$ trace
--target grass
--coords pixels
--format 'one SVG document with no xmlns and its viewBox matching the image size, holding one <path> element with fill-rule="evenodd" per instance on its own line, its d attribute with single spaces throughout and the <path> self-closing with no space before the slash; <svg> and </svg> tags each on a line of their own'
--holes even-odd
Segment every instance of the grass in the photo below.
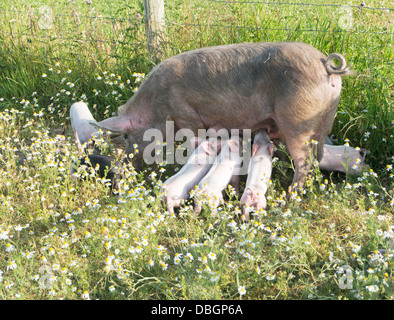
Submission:
<svg viewBox="0 0 394 320">
<path fill-rule="evenodd" d="M 135 92 L 142 77 L 152 68 L 145 47 L 142 1 L 125 1 L 109 5 L 107 1 L 93 1 L 92 5 L 77 0 L 59 2 L 14 1 L 1 3 L 0 54 L 0 299 L 393 299 L 393 132 L 392 92 L 393 34 L 393 11 L 352 7 L 316 6 L 204 1 L 170 1 L 166 3 L 168 55 L 203 46 L 250 41 L 302 41 L 310 43 L 326 54 L 333 52 L 343 53 L 358 75 L 346 78 L 333 130 L 341 141 L 368 149 L 367 162 L 372 168 L 358 177 L 316 171 L 309 177 L 302 196 L 286 201 L 285 191 L 294 171 L 286 160 L 275 161 L 266 211 L 255 212 L 250 222 L 241 223 L 238 196 L 229 189 L 226 204 L 215 211 L 206 206 L 200 216 L 195 217 L 189 202 L 172 216 L 163 206 L 160 184 L 178 168 L 167 165 L 150 166 L 138 173 L 128 166 L 119 192 L 113 195 L 106 185 L 108 181 L 96 177 L 94 170 L 81 169 L 82 181 L 72 180 L 69 174 L 70 165 L 79 157 L 70 130 L 68 111 L 72 102 L 85 100 L 98 120 L 108 117 Z M 40 29 L 38 10 L 44 4 L 51 7 L 56 17 L 50 29 Z M 342 29 L 339 21 L 347 9 L 352 13 L 352 28 Z M 104 151 L 121 157 L 122 151 L 108 141 L 102 141 Z M 382 1 L 370 1 L 367 6 L 378 8 L 390 5 Z M 351 276 L 345 271 L 351 267 Z"/>
</svg>

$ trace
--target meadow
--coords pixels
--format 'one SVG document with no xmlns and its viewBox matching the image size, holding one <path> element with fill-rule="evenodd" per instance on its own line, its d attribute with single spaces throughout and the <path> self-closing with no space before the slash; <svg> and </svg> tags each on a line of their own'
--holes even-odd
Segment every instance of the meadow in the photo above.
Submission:
<svg viewBox="0 0 394 320">
<path fill-rule="evenodd" d="M 74 181 L 70 176 L 70 166 L 81 156 L 74 142 L 69 121 L 69 107 L 76 101 L 86 101 L 97 121 L 115 115 L 117 108 L 131 97 L 154 65 L 146 51 L 143 0 L 105 1 L 37 1 L 7 0 L 0 3 L 0 299 L 132 299 L 216 299 L 231 300 L 314 299 L 318 300 L 359 299 L 393 300 L 394 264 L 394 171 L 393 61 L 394 9 L 389 1 L 367 1 L 365 7 L 356 2 L 330 1 L 330 6 L 322 1 L 302 5 L 252 1 L 166 0 L 166 56 L 200 47 L 232 43 L 266 41 L 304 41 L 326 54 L 337 52 L 343 54 L 357 74 L 343 78 L 343 90 L 332 133 L 338 137 L 339 143 L 367 149 L 366 163 L 371 167 L 358 176 L 335 172 L 324 172 L 315 167 L 300 195 L 287 199 L 286 192 L 294 171 L 291 159 L 274 159 L 274 168 L 267 195 L 268 209 L 253 212 L 250 222 L 240 220 L 239 196 L 229 186 L 225 204 L 215 210 L 206 205 L 199 216 L 194 216 L 192 203 L 188 202 L 172 215 L 163 205 L 162 182 L 180 168 L 176 165 L 160 164 L 149 166 L 138 172 L 130 165 L 124 165 L 125 172 L 118 191 L 111 192 L 106 179 L 98 177 L 95 168 L 82 168 L 77 172 L 84 180 Z M 104 154 L 111 154 L 120 159 L 125 156 L 123 148 L 104 137 L 96 142 Z M 140 150 L 136 145 L 131 158 Z"/>
</svg>

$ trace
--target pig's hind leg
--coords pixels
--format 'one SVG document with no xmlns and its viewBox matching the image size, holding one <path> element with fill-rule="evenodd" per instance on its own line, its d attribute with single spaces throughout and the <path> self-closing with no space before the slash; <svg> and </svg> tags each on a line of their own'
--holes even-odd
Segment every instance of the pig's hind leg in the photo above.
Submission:
<svg viewBox="0 0 394 320">
<path fill-rule="evenodd" d="M 320 161 L 322 157 L 323 153 L 323 148 L 324 144 L 319 142 L 315 145 L 310 143 L 311 139 L 311 135 L 301 135 L 289 137 L 286 140 L 286 147 L 292 157 L 294 162 L 295 170 L 292 183 L 289 192 L 297 191 L 303 188 L 306 178 L 312 167 L 315 161 L 315 160 Z"/>
</svg>

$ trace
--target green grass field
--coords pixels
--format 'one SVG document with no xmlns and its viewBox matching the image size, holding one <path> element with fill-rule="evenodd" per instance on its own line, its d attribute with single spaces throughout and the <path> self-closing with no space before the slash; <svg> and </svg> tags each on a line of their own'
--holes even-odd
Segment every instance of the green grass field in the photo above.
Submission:
<svg viewBox="0 0 394 320">
<path fill-rule="evenodd" d="M 97 178 L 94 169 L 80 173 L 85 181 L 75 181 L 70 178 L 69 170 L 74 160 L 80 157 L 72 137 L 68 115 L 71 104 L 80 100 L 86 101 L 98 121 L 114 115 L 118 107 L 131 97 L 153 65 L 148 59 L 142 0 L 112 1 L 52 1 L 14 0 L 0 3 L 0 299 L 382 299 L 393 299 L 394 175 L 393 113 L 394 11 L 390 1 L 369 1 L 362 9 L 354 0 L 351 6 L 335 6 L 342 1 L 316 1 L 311 5 L 232 1 L 184 0 L 166 1 L 167 56 L 199 47 L 232 43 L 267 41 L 301 41 L 311 44 L 326 54 L 337 52 L 343 54 L 357 75 L 343 79 L 343 90 L 333 130 L 340 142 L 368 149 L 366 161 L 371 169 L 358 176 L 316 171 L 309 177 L 302 195 L 288 201 L 285 193 L 294 173 L 290 162 L 276 160 L 267 196 L 268 207 L 253 214 L 250 222 L 244 223 L 239 219 L 240 209 L 238 196 L 231 189 L 227 190 L 228 201 L 216 210 L 206 206 L 199 217 L 193 216 L 192 203 L 187 203 L 174 215 L 169 214 L 162 202 L 161 183 L 179 168 L 164 164 L 147 167 L 141 173 L 128 166 L 120 189 L 115 195 L 109 191 L 106 180 Z M 108 141 L 101 141 L 103 152 L 121 157 L 123 151 Z"/>
</svg>

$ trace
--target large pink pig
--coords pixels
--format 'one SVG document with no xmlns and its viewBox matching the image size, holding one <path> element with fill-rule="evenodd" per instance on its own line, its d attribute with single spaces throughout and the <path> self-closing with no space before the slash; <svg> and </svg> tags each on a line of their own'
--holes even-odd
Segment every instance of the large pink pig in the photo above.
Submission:
<svg viewBox="0 0 394 320">
<path fill-rule="evenodd" d="M 76 142 L 78 149 L 82 151 L 82 145 L 87 142 L 92 138 L 93 134 L 98 134 L 98 129 L 90 124 L 96 122 L 88 108 L 85 102 L 80 101 L 80 102 L 75 103 L 71 106 L 70 111 L 70 116 L 71 124 Z"/>
<path fill-rule="evenodd" d="M 243 216 L 247 221 L 249 218 L 249 213 L 251 206 L 257 209 L 265 209 L 266 205 L 266 201 L 265 194 L 267 190 L 269 180 L 271 175 L 272 167 L 272 158 L 274 147 L 265 130 L 260 130 L 255 136 L 252 148 L 252 156 L 250 160 L 247 179 L 244 192 L 240 200 L 243 205 Z"/>
<path fill-rule="evenodd" d="M 223 191 L 228 185 L 234 174 L 236 174 L 239 166 L 242 162 L 241 149 L 241 143 L 239 139 L 231 139 L 223 142 L 222 144 L 221 151 L 207 174 L 199 183 L 195 198 L 195 213 L 200 214 L 202 207 L 202 198 L 208 198 L 209 205 L 216 207 L 222 203 L 223 203 Z"/>
<path fill-rule="evenodd" d="M 347 173 L 352 174 L 357 174 L 361 173 L 364 168 L 368 167 L 364 162 L 366 154 L 366 150 L 364 149 L 356 148 L 345 145 L 332 145 L 324 144 L 324 153 L 322 158 L 319 164 L 319 168 L 323 170 L 332 171 L 338 171 Z M 363 155 L 360 154 L 363 153 Z"/>
<path fill-rule="evenodd" d="M 312 166 L 309 160 L 309 149 L 305 142 L 313 139 L 320 142 L 316 147 L 318 162 L 322 158 L 324 141 L 332 127 L 340 97 L 342 76 L 351 74 L 342 55 L 334 53 L 327 56 L 306 43 L 286 42 L 268 43 L 261 42 L 227 45 L 196 49 L 164 60 L 153 69 L 130 100 L 118 109 L 118 115 L 104 120 L 97 124 L 100 128 L 124 135 L 127 154 L 132 153 L 135 144 L 143 151 L 151 141 L 144 140 L 145 131 L 154 128 L 162 132 L 164 140 L 168 138 L 166 134 L 166 120 L 170 117 L 174 122 L 176 128 L 192 130 L 196 136 L 199 129 L 217 128 L 249 130 L 253 133 L 261 129 L 267 129 L 271 139 L 279 140 L 284 144 L 294 161 L 295 171 L 292 183 L 293 191 L 302 188 L 306 177 Z M 140 152 L 133 163 L 135 168 L 142 162 L 144 153 Z M 338 60 L 337 66 L 333 63 Z"/>
<path fill-rule="evenodd" d="M 220 149 L 220 145 L 215 141 L 203 141 L 197 148 L 179 172 L 165 181 L 163 187 L 165 191 L 165 202 L 170 213 L 174 213 L 174 207 L 178 207 L 182 204 L 182 200 L 187 199 L 192 188 L 198 184 L 198 183 L 210 169 L 216 158 L 218 149 Z"/>
</svg>

